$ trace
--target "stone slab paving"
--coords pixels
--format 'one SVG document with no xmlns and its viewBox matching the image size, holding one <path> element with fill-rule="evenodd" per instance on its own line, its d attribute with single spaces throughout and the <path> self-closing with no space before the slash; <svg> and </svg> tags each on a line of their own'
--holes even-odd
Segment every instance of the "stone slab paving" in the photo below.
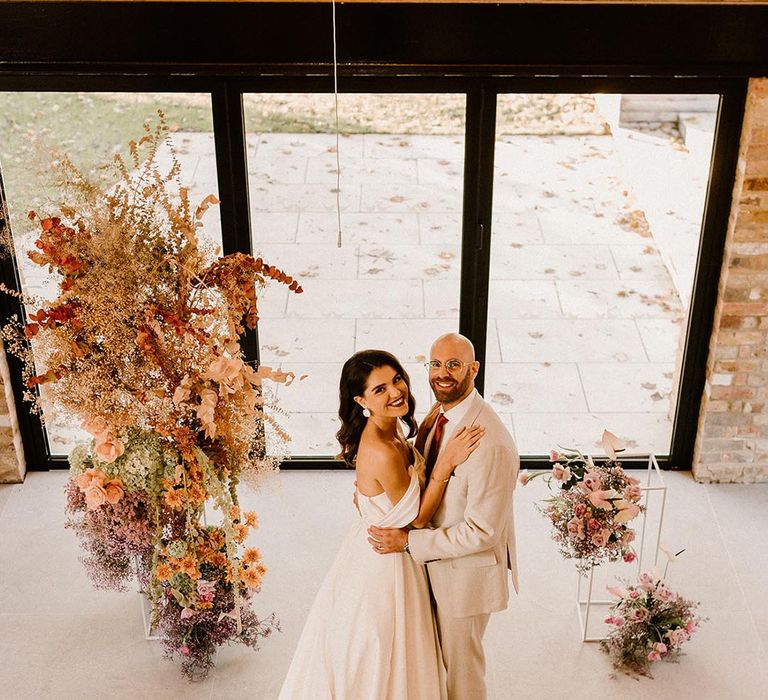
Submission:
<svg viewBox="0 0 768 700">
<path fill-rule="evenodd" d="M 668 396 L 674 377 L 678 338 L 687 309 L 668 268 L 670 256 L 660 254 L 651 230 L 633 228 L 631 215 L 639 206 L 633 186 L 641 171 L 627 167 L 627 141 L 608 136 L 507 136 L 497 139 L 490 291 L 486 394 L 517 437 L 522 453 L 541 454 L 556 442 L 592 450 L 603 427 L 610 427 L 644 451 L 667 452 L 671 431 Z M 327 134 L 258 134 L 247 135 L 254 251 L 299 278 L 306 292 L 299 297 L 279 288 L 268 288 L 260 297 L 262 360 L 309 376 L 277 391 L 296 454 L 334 454 L 339 370 L 344 360 L 355 350 L 381 346 L 402 358 L 411 375 L 420 409 L 432 402 L 421 363 L 434 336 L 458 328 L 463 154 L 463 137 L 360 134 L 341 138 L 341 193 L 343 247 L 337 248 L 335 137 Z M 673 228 L 684 219 L 687 244 L 678 250 L 678 269 L 695 260 L 697 239 L 690 236 L 706 174 L 689 175 L 702 162 L 656 140 L 632 140 L 631 157 L 657 160 L 673 152 L 676 166 L 670 172 L 678 198 L 674 211 L 658 185 L 643 186 L 645 211 L 653 209 L 654 226 Z M 193 199 L 216 191 L 216 173 L 211 134 L 175 134 L 182 161 L 182 181 L 190 182 Z M 73 436 L 65 419 L 52 429 L 53 451 L 64 451 Z M 45 291 L 40 271 L 23 262 L 22 269 L 28 289 Z M 213 209 L 206 219 L 205 237 L 220 242 L 219 214 Z M 660 198 L 657 207 L 648 192 Z"/>
</svg>

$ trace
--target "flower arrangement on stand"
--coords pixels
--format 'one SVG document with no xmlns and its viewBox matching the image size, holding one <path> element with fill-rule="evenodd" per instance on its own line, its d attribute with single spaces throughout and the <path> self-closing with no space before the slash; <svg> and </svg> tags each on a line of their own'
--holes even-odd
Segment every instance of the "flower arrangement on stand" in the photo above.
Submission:
<svg viewBox="0 0 768 700">
<path fill-rule="evenodd" d="M 29 218 L 40 223 L 40 234 L 30 258 L 60 278 L 59 295 L 45 303 L 20 295 L 25 303 L 40 305 L 24 325 L 17 321 L 2 329 L 7 348 L 23 359 L 27 395 L 37 413 L 42 410 L 41 389 L 47 401 L 79 417 L 94 440 L 73 450 L 67 494 L 68 526 L 75 530 L 85 551 L 85 564 L 96 587 L 122 589 L 135 572 L 151 601 L 153 622 L 169 654 L 181 656 L 182 669 L 190 678 L 205 676 L 212 664 L 216 646 L 235 640 L 253 647 L 276 626 L 274 616 L 260 619 L 250 604 L 266 570 L 258 550 L 244 547 L 249 531 L 257 526 L 256 515 L 240 511 L 237 489 L 240 478 L 257 478 L 276 469 L 280 455 L 267 455 L 266 440 L 277 446 L 288 437 L 266 408 L 275 406 L 266 382 L 291 383 L 293 374 L 246 363 L 239 344 L 239 336 L 258 321 L 257 292 L 270 279 L 300 294 L 299 282 L 261 259 L 238 253 L 221 257 L 197 236 L 204 214 L 217 200 L 211 194 L 193 211 L 185 187 L 172 194 L 180 170 L 174 155 L 168 172 L 159 171 L 158 150 L 171 142 L 161 113 L 159 124 L 130 146 L 131 166 L 116 156 L 117 183 L 105 191 L 90 183 L 65 157 L 59 171 L 74 200 L 61 207 L 61 216 L 40 218 L 32 211 Z M 219 524 L 205 524 L 206 503 L 218 511 Z"/>
<path fill-rule="evenodd" d="M 642 512 L 640 481 L 625 472 L 615 454 L 622 449 L 621 441 L 606 430 L 603 435 L 603 447 L 608 457 L 601 465 L 577 450 L 562 448 L 549 454 L 553 469 L 533 473 L 522 472 L 519 478 L 523 486 L 540 475 L 546 480 L 554 495 L 536 508 L 552 522 L 552 539 L 558 544 L 562 557 L 576 560 L 576 569 L 586 576 L 592 568 L 604 562 L 623 560 L 631 563 L 636 557 L 631 544 L 635 538 L 634 530 L 627 524 Z"/>
<path fill-rule="evenodd" d="M 615 600 L 605 620 L 612 628 L 607 639 L 601 641 L 601 647 L 608 655 L 615 670 L 634 676 L 639 675 L 651 677 L 650 669 L 652 664 L 660 660 L 672 661 L 680 655 L 682 645 L 688 641 L 704 620 L 695 613 L 699 603 L 682 597 L 668 587 L 663 577 L 655 573 L 642 572 L 635 583 L 625 582 L 625 587 L 607 587 Z"/>
</svg>

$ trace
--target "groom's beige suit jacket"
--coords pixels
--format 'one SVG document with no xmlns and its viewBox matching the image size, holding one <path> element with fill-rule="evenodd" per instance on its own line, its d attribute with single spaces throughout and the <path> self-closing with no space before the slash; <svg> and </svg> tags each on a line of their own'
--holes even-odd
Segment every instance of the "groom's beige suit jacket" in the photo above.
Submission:
<svg viewBox="0 0 768 700">
<path fill-rule="evenodd" d="M 456 427 L 481 425 L 487 430 L 477 448 L 467 460 L 456 468 L 448 484 L 441 504 L 433 518 L 429 529 L 412 530 L 409 534 L 409 550 L 416 561 L 427 564 L 431 588 L 437 605 L 446 613 L 454 617 L 466 617 L 503 610 L 507 607 L 509 595 L 509 570 L 516 592 L 518 585 L 513 508 L 513 494 L 519 470 L 519 456 L 513 439 L 495 411 L 477 394 L 464 417 Z M 429 452 L 433 425 L 439 412 L 438 403 L 423 422 L 417 444 L 423 443 L 425 455 Z"/>
</svg>

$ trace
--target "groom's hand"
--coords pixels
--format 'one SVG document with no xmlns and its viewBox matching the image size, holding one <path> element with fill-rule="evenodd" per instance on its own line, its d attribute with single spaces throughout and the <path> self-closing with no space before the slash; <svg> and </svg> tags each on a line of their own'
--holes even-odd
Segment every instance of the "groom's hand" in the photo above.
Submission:
<svg viewBox="0 0 768 700">
<path fill-rule="evenodd" d="M 380 554 L 399 553 L 405 551 L 408 535 L 406 529 L 388 529 L 372 526 L 368 528 L 368 541 L 376 552 Z"/>
</svg>

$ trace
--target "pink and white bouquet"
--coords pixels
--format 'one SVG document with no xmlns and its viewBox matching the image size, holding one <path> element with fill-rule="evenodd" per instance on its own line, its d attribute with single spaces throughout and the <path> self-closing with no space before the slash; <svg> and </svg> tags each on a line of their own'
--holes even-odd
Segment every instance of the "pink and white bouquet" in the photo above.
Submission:
<svg viewBox="0 0 768 700">
<path fill-rule="evenodd" d="M 598 464 L 577 450 L 562 448 L 551 453 L 552 469 L 531 474 L 524 472 L 519 476 L 523 486 L 536 476 L 543 476 L 556 494 L 535 508 L 550 519 L 553 527 L 552 539 L 557 543 L 563 557 L 577 560 L 576 569 L 585 576 L 591 568 L 607 561 L 634 561 L 636 557 L 631 545 L 635 537 L 634 530 L 627 525 L 645 509 L 640 503 L 642 495 L 638 479 L 627 474 L 616 459 L 616 451 L 622 449 L 620 440 L 606 430 L 603 436 L 603 446 L 609 457 L 603 464 Z"/>
<path fill-rule="evenodd" d="M 663 578 L 655 574 L 641 573 L 636 583 L 622 587 L 607 587 L 615 599 L 605 620 L 612 628 L 607 639 L 601 641 L 601 646 L 608 655 L 615 669 L 629 675 L 640 675 L 651 677 L 650 668 L 654 662 L 674 659 L 680 655 L 682 645 L 689 640 L 699 626 L 704 620 L 695 613 L 699 603 L 684 598 L 669 588 Z"/>
</svg>

